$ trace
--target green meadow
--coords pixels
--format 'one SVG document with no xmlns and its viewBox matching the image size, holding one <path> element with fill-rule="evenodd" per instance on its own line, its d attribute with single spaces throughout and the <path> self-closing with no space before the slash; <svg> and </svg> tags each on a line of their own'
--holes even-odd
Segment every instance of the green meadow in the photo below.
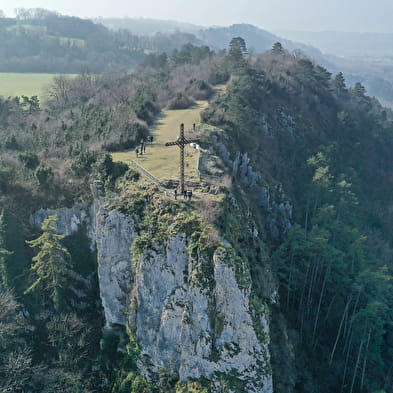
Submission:
<svg viewBox="0 0 393 393">
<path fill-rule="evenodd" d="M 36 95 L 42 100 L 45 98 L 45 92 L 47 87 L 51 82 L 56 74 L 36 73 L 0 73 L 0 96 L 9 97 L 25 95 L 30 97 Z"/>
</svg>

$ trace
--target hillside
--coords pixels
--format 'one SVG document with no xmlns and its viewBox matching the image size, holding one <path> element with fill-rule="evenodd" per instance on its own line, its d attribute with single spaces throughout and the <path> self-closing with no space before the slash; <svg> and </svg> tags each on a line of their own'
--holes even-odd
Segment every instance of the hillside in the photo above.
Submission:
<svg viewBox="0 0 393 393">
<path fill-rule="evenodd" d="M 166 34 L 170 34 L 178 32 L 190 33 L 193 34 L 200 30 L 202 26 L 193 25 L 193 24 L 176 21 L 151 19 L 147 18 L 132 18 L 128 17 L 120 18 L 106 18 L 102 17 L 92 20 L 95 22 L 103 25 L 110 29 L 116 30 L 125 29 L 130 30 L 133 34 L 143 36 L 150 36 L 157 33 Z"/>
<path fill-rule="evenodd" d="M 226 27 L 204 27 L 173 21 L 158 20 L 139 18 L 101 18 L 94 21 L 100 23 L 109 28 L 114 29 L 125 29 L 136 35 L 142 36 L 146 35 L 151 36 L 161 36 L 188 35 L 189 42 L 203 44 L 217 51 L 227 49 L 228 44 L 233 37 L 240 36 L 245 39 L 250 49 L 256 53 L 262 53 L 270 49 L 275 42 L 279 41 L 290 51 L 300 50 L 307 55 L 317 61 L 322 60 L 321 52 L 315 47 L 298 42 L 294 42 L 252 25 L 246 24 L 236 24 Z"/>
<path fill-rule="evenodd" d="M 2 42 L 0 50 L 0 72 L 79 73 L 86 69 L 96 72 L 113 69 L 129 69 L 134 67 L 144 59 L 144 49 L 139 46 L 130 34 L 113 33 L 101 25 L 95 24 L 91 21 L 78 18 L 65 16 L 41 9 L 25 10 L 23 14 L 14 19 L 8 18 L 0 18 L 0 38 Z"/>
<path fill-rule="evenodd" d="M 113 29 L 125 29 L 136 35 L 147 35 L 158 38 L 171 37 L 177 37 L 178 46 L 167 45 L 154 49 L 160 51 L 170 51 L 184 43 L 205 44 L 215 50 L 227 49 L 228 44 L 232 37 L 239 36 L 243 37 L 247 43 L 249 49 L 255 53 L 262 53 L 270 49 L 275 42 L 281 42 L 287 50 L 297 52 L 301 51 L 313 60 L 327 68 L 332 73 L 344 72 L 348 85 L 354 86 L 357 81 L 363 83 L 370 95 L 375 96 L 387 106 L 391 108 L 393 100 L 393 80 L 391 76 L 390 41 L 391 36 L 387 34 L 365 33 L 315 32 L 287 31 L 269 32 L 255 26 L 244 24 L 237 24 L 226 27 L 203 27 L 172 21 L 128 18 L 120 19 L 109 19 L 101 18 L 95 21 Z"/>
<path fill-rule="evenodd" d="M 368 35 L 325 33 L 318 34 L 293 32 L 283 32 L 284 38 L 252 25 L 238 24 L 226 27 L 204 27 L 173 21 L 167 21 L 138 18 L 100 18 L 93 21 L 62 15 L 42 9 L 22 9 L 16 19 L 0 18 L 0 34 L 3 44 L 0 50 L 0 72 L 47 73 L 80 73 L 87 70 L 96 73 L 111 70 L 131 70 L 143 62 L 147 55 L 165 52 L 168 56 L 185 45 L 205 45 L 216 51 L 226 50 L 232 37 L 239 36 L 244 37 L 250 51 L 254 53 L 262 53 L 270 49 L 275 42 L 281 42 L 288 51 L 305 55 L 327 68 L 333 73 L 344 72 L 349 85 L 354 86 L 357 81 L 364 84 L 369 94 L 378 97 L 386 106 L 391 107 L 393 98 L 393 81 L 390 70 L 388 35 Z M 339 57 L 340 53 L 352 54 L 344 58 Z M 335 46 L 337 38 L 341 43 Z M 366 39 L 368 47 L 363 47 Z M 311 47 L 310 43 L 320 44 Z"/>
<path fill-rule="evenodd" d="M 208 48 L 187 45 L 170 56 L 152 54 L 132 73 L 114 72 L 97 75 L 86 72 L 74 78 L 55 77 L 48 102 L 42 104 L 33 97 L 0 100 L 0 283 L 0 349 L 0 388 L 6 391 L 145 393 L 273 393 L 388 392 L 392 390 L 392 233 L 393 115 L 367 94 L 360 83 L 349 89 L 341 73 L 333 77 L 325 68 L 298 54 L 292 54 L 278 45 L 263 54 L 246 57 L 235 46 L 226 54 L 216 54 Z M 137 147 L 152 131 L 157 120 L 165 128 L 165 114 L 175 123 L 195 109 L 198 100 L 210 101 L 200 118 L 202 125 L 198 140 L 204 152 L 194 201 L 176 200 L 162 188 L 177 186 L 176 179 L 162 180 L 161 188 L 126 163 L 113 161 L 112 154 Z M 213 95 L 220 84 L 227 84 L 221 95 Z M 159 170 L 166 170 L 164 159 Z"/>
<path fill-rule="evenodd" d="M 277 31 L 277 34 L 288 39 L 299 41 L 317 47 L 324 53 L 341 57 L 363 57 L 376 58 L 391 57 L 393 54 L 392 40 L 393 34 L 389 33 L 355 32 L 320 31 L 321 32 L 305 31 Z"/>
</svg>

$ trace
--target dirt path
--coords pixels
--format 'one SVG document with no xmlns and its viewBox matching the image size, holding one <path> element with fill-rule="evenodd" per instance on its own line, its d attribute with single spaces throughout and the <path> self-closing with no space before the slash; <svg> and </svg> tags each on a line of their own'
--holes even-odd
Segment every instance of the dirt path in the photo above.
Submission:
<svg viewBox="0 0 393 393">
<path fill-rule="evenodd" d="M 150 130 L 150 134 L 154 137 L 153 143 L 146 146 L 146 153 L 136 158 L 135 150 L 112 153 L 113 160 L 129 163 L 134 160 L 163 183 L 169 180 L 179 180 L 180 153 L 177 146 L 166 147 L 165 143 L 171 141 L 175 141 L 179 133 L 181 123 L 185 124 L 185 136 L 193 139 L 193 124 L 199 124 L 201 112 L 208 106 L 208 101 L 197 101 L 195 105 L 191 108 L 182 110 L 164 110 Z M 185 149 L 185 179 L 186 183 L 199 181 L 197 170 L 198 150 L 188 145 Z M 226 85 L 220 85 L 215 87 L 217 94 L 221 94 L 225 89 Z"/>
</svg>

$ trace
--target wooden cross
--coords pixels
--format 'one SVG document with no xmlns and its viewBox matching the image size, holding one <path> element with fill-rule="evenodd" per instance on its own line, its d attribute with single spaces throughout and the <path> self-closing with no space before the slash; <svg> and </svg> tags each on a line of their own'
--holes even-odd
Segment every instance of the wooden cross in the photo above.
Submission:
<svg viewBox="0 0 393 393">
<path fill-rule="evenodd" d="M 186 139 L 184 135 L 184 126 L 183 122 L 180 126 L 180 135 L 177 140 L 176 142 L 169 142 L 165 143 L 165 146 L 179 146 L 180 150 L 180 194 L 184 194 L 184 149 L 186 145 L 197 141 L 195 140 Z"/>
</svg>

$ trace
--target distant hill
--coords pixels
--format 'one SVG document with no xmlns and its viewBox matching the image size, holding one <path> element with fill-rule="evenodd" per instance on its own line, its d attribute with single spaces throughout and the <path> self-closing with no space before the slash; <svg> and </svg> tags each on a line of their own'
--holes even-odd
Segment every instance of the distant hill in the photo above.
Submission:
<svg viewBox="0 0 393 393">
<path fill-rule="evenodd" d="M 37 10 L 26 10 L 25 14 L 17 19 L 9 18 L 0 18 L 0 72 L 38 72 L 77 73 L 87 68 L 95 72 L 111 69 L 131 68 L 143 61 L 145 54 L 138 41 L 129 34 L 123 34 L 110 31 L 102 25 L 96 24 L 89 20 L 73 17 L 65 16 L 49 11 L 39 9 Z"/>
<path fill-rule="evenodd" d="M 234 36 L 240 36 L 244 38 L 249 49 L 252 49 L 256 53 L 262 53 L 270 49 L 275 42 L 280 41 L 288 51 L 300 50 L 316 61 L 322 60 L 322 54 L 317 48 L 297 42 L 293 42 L 278 36 L 255 26 L 248 24 L 236 24 L 226 27 L 215 26 L 211 27 L 204 27 L 182 22 L 141 18 L 95 18 L 94 22 L 99 23 L 108 28 L 116 30 L 121 29 L 128 29 L 132 34 L 139 35 L 164 35 L 176 33 L 186 33 L 194 36 L 194 43 L 199 42 L 206 45 L 215 50 L 227 49 L 230 41 Z"/>
<path fill-rule="evenodd" d="M 393 106 L 393 74 L 392 61 L 388 57 L 393 55 L 393 35 L 389 34 L 319 32 L 282 32 L 284 38 L 250 24 L 236 24 L 226 27 L 203 27 L 183 22 L 137 18 L 101 18 L 90 20 L 67 16 L 41 9 L 26 10 L 16 18 L 0 18 L 0 72 L 78 73 L 85 69 L 95 72 L 123 69 L 132 69 L 144 61 L 148 54 L 165 52 L 168 54 L 188 43 L 199 46 L 206 45 L 215 51 L 227 49 L 231 39 L 236 36 L 243 36 L 251 53 L 262 53 L 270 49 L 275 42 L 279 41 L 288 52 L 300 51 L 316 62 L 321 64 L 334 73 L 343 71 L 347 80 L 351 85 L 358 81 L 363 83 L 370 94 L 375 95 L 387 105 Z M 323 52 L 334 54 L 326 56 Z M 370 54 L 368 58 L 363 54 Z M 338 55 L 345 54 L 344 58 Z"/>
<path fill-rule="evenodd" d="M 316 61 L 320 61 L 322 57 L 321 52 L 316 48 L 300 43 L 284 39 L 267 31 L 252 25 L 246 24 L 235 24 L 228 27 L 213 27 L 201 30 L 197 33 L 197 37 L 212 48 L 215 49 L 223 49 L 228 47 L 228 44 L 233 37 L 240 36 L 245 39 L 248 47 L 256 53 L 262 53 L 271 48 L 275 42 L 281 42 L 284 47 L 289 51 L 300 50 L 307 55 Z"/>
<path fill-rule="evenodd" d="M 276 33 L 288 39 L 303 42 L 319 48 L 324 53 L 338 56 L 381 57 L 393 56 L 393 33 L 369 33 L 347 32 L 326 31 L 318 32 L 297 31 L 287 30 L 277 31 Z"/>
<path fill-rule="evenodd" d="M 161 20 L 145 18 L 132 18 L 128 17 L 120 18 L 103 18 L 102 17 L 93 19 L 94 22 L 101 24 L 110 29 L 118 30 L 121 29 L 126 29 L 137 35 L 153 35 L 157 33 L 166 34 L 171 34 L 179 31 L 187 33 L 197 33 L 202 27 L 193 24 L 169 20 Z"/>
<path fill-rule="evenodd" d="M 369 94 L 375 96 L 383 102 L 386 106 L 393 107 L 393 34 L 383 33 L 332 32 L 327 31 L 321 32 L 291 31 L 278 31 L 277 33 L 291 40 L 297 40 L 310 45 L 316 46 L 322 51 L 324 60 L 320 62 L 324 64 L 333 72 L 343 71 L 349 84 L 353 85 L 357 82 L 361 82 L 366 88 Z"/>
</svg>

